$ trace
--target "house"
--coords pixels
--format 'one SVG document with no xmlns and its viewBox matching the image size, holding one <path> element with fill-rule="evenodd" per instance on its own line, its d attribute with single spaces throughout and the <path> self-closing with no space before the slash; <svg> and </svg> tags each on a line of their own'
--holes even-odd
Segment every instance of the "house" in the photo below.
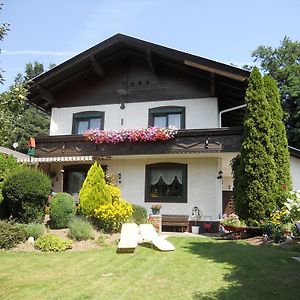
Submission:
<svg viewBox="0 0 300 300">
<path fill-rule="evenodd" d="M 205 218 L 213 220 L 213 228 L 217 230 L 219 216 L 231 209 L 232 181 L 230 162 L 239 152 L 242 138 L 242 123 L 245 110 L 244 99 L 249 72 L 245 70 L 120 34 L 117 34 L 33 79 L 30 88 L 30 102 L 51 114 L 50 136 L 36 139 L 36 156 L 33 160 L 52 177 L 54 191 L 64 191 L 77 195 L 88 170 L 94 160 L 99 161 L 109 175 L 114 175 L 125 199 L 133 203 L 145 206 L 149 209 L 152 203 L 162 203 L 162 214 L 175 215 L 190 215 L 194 206 L 198 207 L 202 213 L 202 223 Z M 98 128 L 106 130 L 116 130 L 122 128 L 146 128 L 150 126 L 167 127 L 173 125 L 179 129 L 175 138 L 167 141 L 145 142 L 128 142 L 96 144 L 84 138 L 82 134 L 87 129 Z"/>
</svg>

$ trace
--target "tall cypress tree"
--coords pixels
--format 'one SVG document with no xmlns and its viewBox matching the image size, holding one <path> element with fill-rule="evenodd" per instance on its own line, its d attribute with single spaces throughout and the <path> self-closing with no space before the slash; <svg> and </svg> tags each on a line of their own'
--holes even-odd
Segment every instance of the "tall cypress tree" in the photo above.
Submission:
<svg viewBox="0 0 300 300">
<path fill-rule="evenodd" d="M 271 119 L 271 125 L 270 138 L 274 148 L 274 159 L 276 170 L 276 175 L 275 179 L 276 187 L 276 202 L 277 206 L 281 207 L 286 200 L 291 189 L 291 185 L 290 164 L 287 138 L 286 131 L 283 121 L 283 112 L 282 107 L 280 101 L 280 96 L 278 88 L 276 82 L 272 77 L 268 76 L 264 76 L 264 80 L 266 97 L 270 107 Z"/>
<path fill-rule="evenodd" d="M 234 164 L 236 168 L 234 171 L 235 187 L 234 193 L 237 211 L 240 217 L 248 221 L 249 224 L 254 224 L 261 220 L 265 220 L 271 210 L 275 209 L 276 205 L 275 196 L 275 175 L 276 173 L 274 159 L 274 148 L 270 140 L 271 120 L 270 108 L 265 95 L 264 81 L 258 69 L 254 67 L 251 73 L 245 99 L 247 106 L 247 110 L 244 122 L 244 136 L 240 156 Z"/>
</svg>

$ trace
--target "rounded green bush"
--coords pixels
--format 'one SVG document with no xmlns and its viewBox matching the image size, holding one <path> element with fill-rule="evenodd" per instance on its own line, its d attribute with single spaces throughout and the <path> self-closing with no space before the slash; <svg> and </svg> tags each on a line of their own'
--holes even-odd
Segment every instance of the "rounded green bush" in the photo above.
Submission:
<svg viewBox="0 0 300 300">
<path fill-rule="evenodd" d="M 74 218 L 69 224 L 69 229 L 68 236 L 74 240 L 79 240 L 77 241 L 86 240 L 94 237 L 92 225 L 87 221 L 81 218 Z"/>
<path fill-rule="evenodd" d="M 44 217 L 44 209 L 48 195 L 51 189 L 51 180 L 44 172 L 31 168 L 26 168 L 15 172 L 7 177 L 3 185 L 3 196 L 8 206 L 9 212 L 13 218 L 23 223 L 36 222 L 42 222 Z"/>
<path fill-rule="evenodd" d="M 57 193 L 52 199 L 50 203 L 50 225 L 52 228 L 56 228 L 58 229 L 63 228 L 67 228 L 69 224 L 69 223 L 74 217 L 76 213 L 76 207 L 74 199 L 70 194 L 66 193 Z"/>
<path fill-rule="evenodd" d="M 49 234 L 50 235 L 46 235 L 39 238 L 37 240 L 35 243 L 35 247 L 40 250 L 42 251 L 49 252 L 57 252 L 64 251 L 68 249 L 72 248 L 72 241 L 63 239 L 57 236 Z"/>
<path fill-rule="evenodd" d="M 131 217 L 131 221 L 136 223 L 139 224 L 147 223 L 147 218 L 148 214 L 147 213 L 147 209 L 145 207 L 134 204 L 132 204 L 133 209 L 133 213 Z"/>
</svg>

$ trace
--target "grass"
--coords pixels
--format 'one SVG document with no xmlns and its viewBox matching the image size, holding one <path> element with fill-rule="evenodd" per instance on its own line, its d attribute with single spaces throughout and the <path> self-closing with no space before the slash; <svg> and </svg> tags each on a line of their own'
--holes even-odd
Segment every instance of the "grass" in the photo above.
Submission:
<svg viewBox="0 0 300 300">
<path fill-rule="evenodd" d="M 0 251 L 0 299 L 7 299 L 177 299 L 298 299 L 300 291 L 300 264 L 290 257 L 298 255 L 292 252 L 249 245 L 243 242 L 229 241 L 220 241 L 207 238 L 174 237 L 169 239 L 176 247 L 175 252 L 166 253 L 155 251 L 149 248 L 139 246 L 133 254 L 116 254 L 115 248 L 111 247 L 83 252 L 47 253 L 27 253 Z"/>
</svg>

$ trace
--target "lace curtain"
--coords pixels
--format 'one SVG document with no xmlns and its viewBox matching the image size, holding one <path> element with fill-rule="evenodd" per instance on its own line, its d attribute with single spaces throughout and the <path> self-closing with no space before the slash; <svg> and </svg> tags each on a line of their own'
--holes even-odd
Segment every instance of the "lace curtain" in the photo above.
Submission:
<svg viewBox="0 0 300 300">
<path fill-rule="evenodd" d="M 168 185 L 172 184 L 176 176 L 180 184 L 182 184 L 182 171 L 177 169 L 152 169 L 151 172 L 151 185 L 153 185 L 157 184 L 161 176 L 163 180 L 167 185 Z"/>
</svg>

